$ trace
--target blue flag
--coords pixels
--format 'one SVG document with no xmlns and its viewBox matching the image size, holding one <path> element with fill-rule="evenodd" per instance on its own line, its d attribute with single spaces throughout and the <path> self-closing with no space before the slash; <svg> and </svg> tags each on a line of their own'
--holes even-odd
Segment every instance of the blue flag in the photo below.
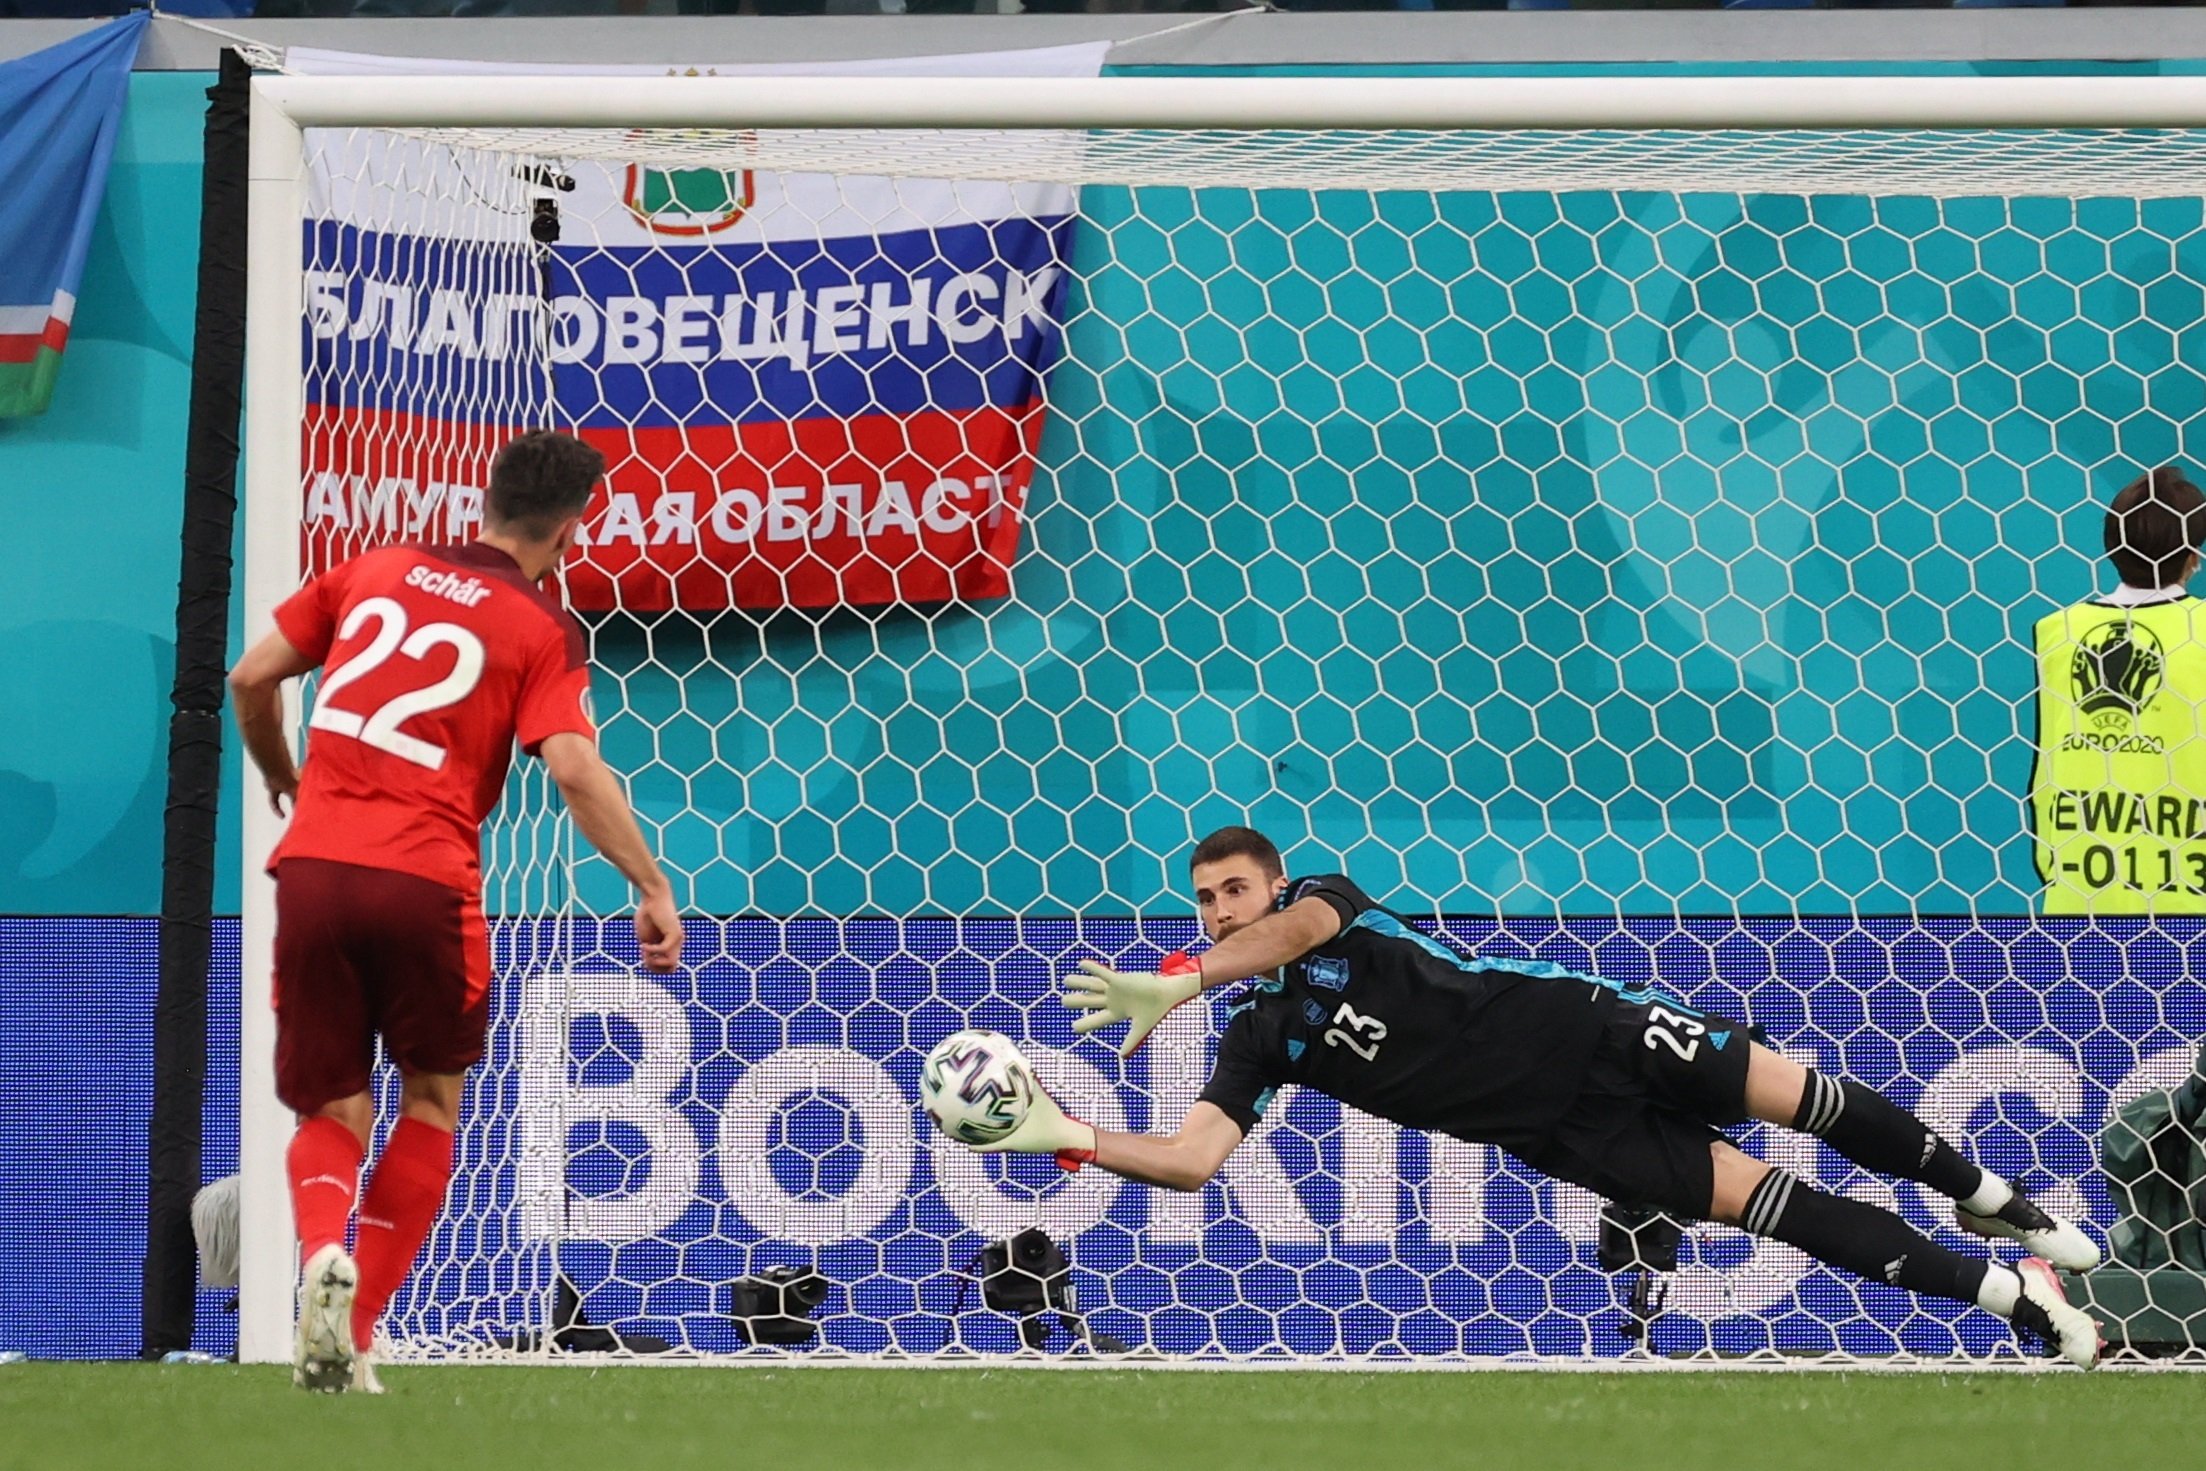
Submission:
<svg viewBox="0 0 2206 1471">
<path fill-rule="evenodd" d="M 0 417 L 41 413 L 50 402 L 122 114 L 132 64 L 151 15 L 140 11 L 46 50 L 0 65 Z"/>
</svg>

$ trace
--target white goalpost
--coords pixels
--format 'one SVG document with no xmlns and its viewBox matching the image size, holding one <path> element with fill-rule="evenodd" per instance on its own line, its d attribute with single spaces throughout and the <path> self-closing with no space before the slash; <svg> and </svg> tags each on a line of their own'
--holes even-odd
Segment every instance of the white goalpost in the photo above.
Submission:
<svg viewBox="0 0 2206 1471">
<path fill-rule="evenodd" d="M 1596 1256 L 1598 1203 L 1483 1147 L 1406 1135 L 1312 1097 L 1282 1103 L 1207 1193 L 1185 1197 L 972 1156 L 932 1136 L 914 1103 L 919 1060 L 966 1024 L 1010 1032 L 1076 1112 L 1112 1127 L 1170 1128 L 1207 1076 L 1214 1019 L 1185 1007 L 1131 1063 L 1071 1036 L 1053 978 L 1087 956 L 1151 959 L 1194 941 L 1184 855 L 1210 827 L 1253 821 L 1303 870 L 1341 869 L 1462 945 L 1663 984 L 1893 1096 L 2055 1205 L 2115 1227 L 2128 1197 L 2100 1176 L 2099 1138 L 2136 1099 L 2183 1084 L 2206 1026 L 2206 888 L 2134 922 L 2043 920 L 2030 833 L 2032 619 L 2094 590 L 2098 506 L 2151 463 L 2193 457 L 2206 301 L 2206 81 L 2189 78 L 1044 79 L 274 75 L 253 81 L 244 623 L 250 637 L 306 575 L 373 544 L 472 536 L 490 452 L 521 428 L 571 428 L 607 452 L 610 489 L 562 586 L 589 633 L 603 739 L 698 926 L 682 977 L 637 972 L 618 877 L 575 842 L 539 774 L 517 771 L 485 852 L 499 988 L 446 1217 L 386 1325 L 396 1357 L 552 1359 L 564 1301 L 636 1352 L 727 1362 L 1094 1355 L 1049 1321 L 1041 1350 L 970 1281 L 984 1245 L 1040 1225 L 1068 1248 L 1086 1326 L 1162 1362 L 1381 1365 L 1759 1360 L 1912 1362 L 2011 1356 L 2004 1324 L 1813 1269 L 1794 1251 L 1695 1225 L 1653 1324 L 1636 1323 Z M 241 1359 L 288 1358 L 294 1270 L 269 1003 L 274 815 L 244 803 Z M 819 1272 L 830 1292 L 799 1347 L 752 1344 L 732 1288 L 779 1266 Z M 1759 1128 L 1748 1147 L 1940 1231 L 1937 1203 Z"/>
</svg>

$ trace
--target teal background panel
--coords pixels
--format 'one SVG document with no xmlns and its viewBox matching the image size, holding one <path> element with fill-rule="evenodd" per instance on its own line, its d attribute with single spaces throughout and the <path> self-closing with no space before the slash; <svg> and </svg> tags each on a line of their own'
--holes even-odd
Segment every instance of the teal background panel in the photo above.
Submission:
<svg viewBox="0 0 2206 1471">
<path fill-rule="evenodd" d="M 2198 208 L 2192 202 L 1828 200 L 1702 196 L 1368 197 L 1089 190 L 1077 297 L 1014 601 L 981 609 L 601 626 L 600 704 L 628 695 L 607 736 L 701 908 L 862 912 L 1176 909 L 1185 842 L 1242 812 L 1413 904 L 1467 910 L 2015 911 L 2032 887 L 2021 820 L 2029 620 L 2098 587 L 2098 507 L 2143 464 L 2194 453 L 2183 426 L 2198 412 Z M 54 410 L 0 426 L 0 490 L 19 556 L 0 592 L 0 689 L 19 716 L 0 724 L 0 912 L 145 914 L 156 906 L 205 75 L 138 74 Z M 511 824 L 530 866 L 514 904 L 557 902 L 556 835 L 525 806 Z M 238 779 L 228 759 L 218 907 L 236 906 Z M 2137 67 L 1911 67 L 1908 71 L 2130 72 Z M 582 875 L 592 908 L 619 899 L 596 864 Z M 711 651 L 684 702 L 670 682 Z"/>
</svg>

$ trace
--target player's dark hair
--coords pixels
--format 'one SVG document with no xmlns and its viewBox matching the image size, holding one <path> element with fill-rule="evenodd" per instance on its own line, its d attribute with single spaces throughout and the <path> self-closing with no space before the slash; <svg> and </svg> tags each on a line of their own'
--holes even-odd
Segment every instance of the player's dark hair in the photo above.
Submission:
<svg viewBox="0 0 2206 1471">
<path fill-rule="evenodd" d="M 1214 831 L 1198 843 L 1190 860 L 1190 871 L 1199 866 L 1244 857 L 1254 860 L 1268 880 L 1284 874 L 1284 865 L 1279 851 L 1275 844 L 1260 832 L 1246 826 L 1229 826 Z"/>
<path fill-rule="evenodd" d="M 2188 559 L 2206 540 L 2206 493 L 2186 478 L 2178 466 L 2168 465 L 2153 469 L 2117 493 L 2104 522 L 2105 551 L 2124 583 L 2141 588 L 2161 588 L 2179 581 Z"/>
<path fill-rule="evenodd" d="M 485 509 L 485 524 L 496 531 L 516 533 L 538 541 L 549 539 L 562 520 L 582 512 L 606 470 L 602 453 L 572 435 L 546 430 L 523 433 L 501 449 L 493 462 Z"/>
</svg>

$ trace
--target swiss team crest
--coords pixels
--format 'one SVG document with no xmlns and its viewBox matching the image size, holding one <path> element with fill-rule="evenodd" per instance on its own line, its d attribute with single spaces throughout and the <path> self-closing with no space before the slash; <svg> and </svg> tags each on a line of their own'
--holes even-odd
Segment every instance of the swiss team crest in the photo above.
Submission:
<svg viewBox="0 0 2206 1471">
<path fill-rule="evenodd" d="M 706 168 L 665 169 L 630 163 L 626 169 L 621 202 L 647 230 L 657 235 L 694 238 L 720 233 L 740 222 L 756 200 L 753 171 Z"/>
</svg>

